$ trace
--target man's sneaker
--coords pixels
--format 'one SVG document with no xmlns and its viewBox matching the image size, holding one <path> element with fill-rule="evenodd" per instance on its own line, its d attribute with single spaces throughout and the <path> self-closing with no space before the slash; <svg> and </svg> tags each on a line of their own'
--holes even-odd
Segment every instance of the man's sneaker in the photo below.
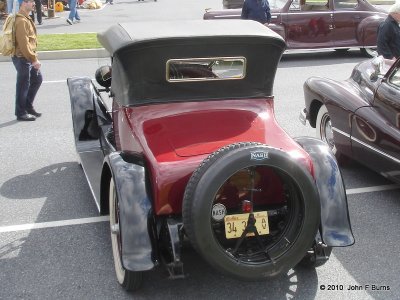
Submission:
<svg viewBox="0 0 400 300">
<path fill-rule="evenodd" d="M 36 117 L 39 117 L 43 114 L 36 111 L 34 110 L 36 109 L 30 108 L 32 109 L 27 109 L 27 113 L 32 115 Z"/>
<path fill-rule="evenodd" d="M 81 21 L 81 19 L 77 19 L 73 22 L 76 23 L 80 23 Z"/>
<path fill-rule="evenodd" d="M 35 121 L 36 119 L 36 117 L 30 114 L 25 114 L 21 116 L 18 116 L 17 119 L 19 121 Z"/>
<path fill-rule="evenodd" d="M 70 25 L 74 24 L 73 23 L 72 20 L 68 19 L 65 21 Z"/>
</svg>

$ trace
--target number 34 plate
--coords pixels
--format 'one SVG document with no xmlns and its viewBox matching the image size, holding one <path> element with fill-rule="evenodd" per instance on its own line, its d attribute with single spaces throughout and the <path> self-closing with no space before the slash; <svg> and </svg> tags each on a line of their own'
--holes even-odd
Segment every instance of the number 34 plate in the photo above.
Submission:
<svg viewBox="0 0 400 300">
<path fill-rule="evenodd" d="M 240 238 L 246 227 L 249 215 L 249 213 L 242 214 L 228 215 L 224 217 L 225 229 L 225 234 L 227 239 Z M 268 211 L 263 211 L 259 212 L 253 212 L 256 219 L 256 224 L 257 231 L 259 235 L 265 235 L 269 233 L 268 218 Z M 254 236 L 255 234 L 251 232 L 245 236 Z"/>
</svg>

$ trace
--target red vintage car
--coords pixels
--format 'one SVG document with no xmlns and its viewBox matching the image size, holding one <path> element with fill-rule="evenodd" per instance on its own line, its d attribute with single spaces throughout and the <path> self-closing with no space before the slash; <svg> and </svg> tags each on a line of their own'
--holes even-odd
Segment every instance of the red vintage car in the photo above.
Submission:
<svg viewBox="0 0 400 300">
<path fill-rule="evenodd" d="M 308 137 L 292 139 L 275 121 L 272 89 L 277 66 L 285 47 L 284 39 L 266 27 L 253 21 L 231 20 L 206 22 L 194 21 L 125 23 L 116 25 L 98 35 L 99 41 L 111 55 L 111 66 L 102 66 L 96 73 L 96 79 L 103 88 L 97 88 L 89 77 L 68 78 L 76 148 L 95 200 L 101 214 L 110 214 L 110 225 L 112 249 L 118 282 L 129 291 L 137 289 L 143 279 L 143 273 L 163 265 L 173 279 L 185 276 L 181 254 L 181 243 L 189 241 L 204 259 L 218 271 L 243 280 L 261 280 L 287 271 L 300 263 L 315 266 L 325 263 L 334 247 L 351 245 L 354 241 L 349 220 L 346 195 L 341 175 L 334 156 L 323 141 Z M 109 107 L 101 93 L 110 95 L 112 102 Z"/>
<path fill-rule="evenodd" d="M 311 126 L 316 128 L 317 137 L 326 142 L 338 158 L 344 156 L 352 158 L 392 180 L 400 183 L 400 58 L 395 62 L 378 57 L 360 63 L 354 68 L 350 78 L 342 81 L 337 81 L 326 78 L 311 77 L 304 84 L 305 108 L 299 116 L 304 125 L 308 119 Z"/>
<path fill-rule="evenodd" d="M 362 0 L 279 0 L 275 1 L 269 1 L 271 12 L 271 23 L 267 26 L 276 32 L 284 38 L 287 45 L 287 49 L 320 49 L 329 48 L 344 52 L 353 47 L 358 47 L 366 56 L 371 57 L 376 55 L 377 31 L 378 26 L 387 16 L 387 12 L 370 4 L 368 1 Z M 204 19 L 239 19 L 241 15 L 241 9 L 226 9 L 218 11 L 210 10 L 204 14 Z"/>
</svg>

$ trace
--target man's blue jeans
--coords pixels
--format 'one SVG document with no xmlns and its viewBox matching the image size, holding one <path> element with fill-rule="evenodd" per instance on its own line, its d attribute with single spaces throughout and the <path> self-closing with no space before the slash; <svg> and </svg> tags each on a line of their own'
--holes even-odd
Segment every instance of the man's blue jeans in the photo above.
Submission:
<svg viewBox="0 0 400 300">
<path fill-rule="evenodd" d="M 72 22 L 73 21 L 75 17 L 76 20 L 80 20 L 80 17 L 78 13 L 77 6 L 77 0 L 69 0 L 68 3 L 70 10 L 69 18 Z"/>
<path fill-rule="evenodd" d="M 7 13 L 9 14 L 13 13 L 13 8 L 15 4 L 15 12 L 17 13 L 19 10 L 19 2 L 15 0 L 7 0 Z"/>
<path fill-rule="evenodd" d="M 27 109 L 33 109 L 33 102 L 42 82 L 42 76 L 41 72 L 33 67 L 31 62 L 29 62 L 26 58 L 13 56 L 12 60 L 17 72 L 16 91 L 16 101 L 15 114 L 18 118 L 27 113 Z"/>
</svg>

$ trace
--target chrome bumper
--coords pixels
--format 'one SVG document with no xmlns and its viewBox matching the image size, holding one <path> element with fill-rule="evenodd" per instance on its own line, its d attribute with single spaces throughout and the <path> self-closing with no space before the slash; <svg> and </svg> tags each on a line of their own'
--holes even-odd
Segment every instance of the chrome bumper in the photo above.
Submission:
<svg viewBox="0 0 400 300">
<path fill-rule="evenodd" d="M 300 113 L 299 118 L 299 119 L 303 125 L 306 125 L 307 119 L 307 112 L 305 107 Z"/>
</svg>

